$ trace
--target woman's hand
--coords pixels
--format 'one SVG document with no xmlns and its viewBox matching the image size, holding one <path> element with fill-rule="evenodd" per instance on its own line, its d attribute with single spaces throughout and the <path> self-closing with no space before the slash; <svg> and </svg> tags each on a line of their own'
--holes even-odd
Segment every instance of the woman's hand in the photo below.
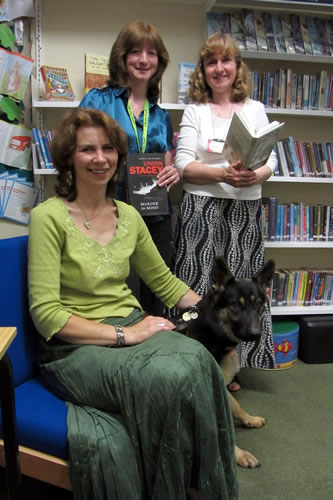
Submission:
<svg viewBox="0 0 333 500">
<path fill-rule="evenodd" d="M 138 344 L 143 342 L 160 331 L 174 330 L 175 325 L 165 318 L 156 316 L 151 316 L 147 316 L 141 321 L 132 326 L 128 327 L 124 327 L 125 345 L 133 345 Z"/>
<path fill-rule="evenodd" d="M 165 186 L 167 187 L 167 191 L 180 180 L 180 177 L 178 172 L 174 166 L 170 165 L 166 165 L 163 169 L 157 176 L 158 186 L 163 187 L 161 186 Z"/>
<path fill-rule="evenodd" d="M 258 183 L 256 174 L 254 171 L 242 168 L 241 162 L 238 161 L 223 169 L 223 177 L 222 181 L 236 188 L 240 188 L 249 187 L 254 185 Z"/>
</svg>

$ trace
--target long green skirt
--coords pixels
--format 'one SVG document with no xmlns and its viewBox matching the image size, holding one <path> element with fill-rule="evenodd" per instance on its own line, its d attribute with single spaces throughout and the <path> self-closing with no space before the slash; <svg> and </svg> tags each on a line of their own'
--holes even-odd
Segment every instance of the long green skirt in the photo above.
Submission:
<svg viewBox="0 0 333 500">
<path fill-rule="evenodd" d="M 70 454 L 70 469 L 74 498 L 80 500 L 185 500 L 190 488 L 198 489 L 201 500 L 225 500 L 238 498 L 238 489 L 234 451 L 234 437 L 233 424 L 223 377 L 220 368 L 208 351 L 199 343 L 176 332 L 169 331 L 159 333 L 139 345 L 117 348 L 94 346 L 73 346 L 54 339 L 47 343 L 42 341 L 40 358 L 42 374 L 49 386 L 62 398 L 68 402 L 68 434 Z M 129 326 L 143 317 L 136 311 L 126 319 L 112 318 L 111 322 Z"/>
</svg>

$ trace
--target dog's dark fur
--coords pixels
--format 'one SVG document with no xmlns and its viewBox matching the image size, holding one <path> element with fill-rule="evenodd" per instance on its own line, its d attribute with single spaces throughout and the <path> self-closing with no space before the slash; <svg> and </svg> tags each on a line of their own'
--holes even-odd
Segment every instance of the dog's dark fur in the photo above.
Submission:
<svg viewBox="0 0 333 500">
<path fill-rule="evenodd" d="M 267 292 L 274 274 L 275 266 L 272 260 L 266 262 L 262 269 L 250 279 L 238 279 L 234 277 L 223 258 L 217 257 L 214 263 L 212 277 L 212 285 L 209 291 L 197 305 L 176 321 L 176 328 L 202 343 L 212 354 L 221 367 L 226 383 L 229 384 L 240 368 L 235 348 L 240 342 L 257 340 L 261 336 L 260 321 L 260 316 L 267 298 Z M 232 395 L 228 392 L 230 400 L 233 417 L 240 420 L 247 427 L 260 427 L 265 424 L 265 419 L 261 417 L 253 417 L 244 412 Z M 257 459 L 249 453 L 236 447 L 236 455 L 237 463 L 244 467 L 256 467 L 260 465 Z M 185 320 L 190 316 L 196 319 Z"/>
</svg>

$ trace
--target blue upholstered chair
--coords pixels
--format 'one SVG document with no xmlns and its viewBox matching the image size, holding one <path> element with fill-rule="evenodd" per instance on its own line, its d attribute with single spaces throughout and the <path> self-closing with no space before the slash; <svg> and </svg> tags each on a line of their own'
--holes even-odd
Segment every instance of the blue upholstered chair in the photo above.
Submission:
<svg viewBox="0 0 333 500">
<path fill-rule="evenodd" d="M 0 290 L 0 327 L 13 326 L 17 328 L 17 334 L 8 351 L 13 370 L 13 381 L 15 389 L 16 416 L 17 420 L 16 425 L 19 445 L 20 465 L 22 474 L 59 486 L 66 489 L 71 489 L 67 466 L 68 453 L 67 430 L 66 420 L 67 414 L 67 408 L 65 403 L 50 392 L 41 379 L 36 361 L 38 335 L 30 317 L 28 309 L 27 276 L 27 250 L 28 236 L 22 236 L 0 240 L 1 283 Z M 3 441 L 0 439 L 0 467 L 5 465 L 3 446 Z M 2 437 L 2 424 L 0 415 L 0 438 Z"/>
</svg>

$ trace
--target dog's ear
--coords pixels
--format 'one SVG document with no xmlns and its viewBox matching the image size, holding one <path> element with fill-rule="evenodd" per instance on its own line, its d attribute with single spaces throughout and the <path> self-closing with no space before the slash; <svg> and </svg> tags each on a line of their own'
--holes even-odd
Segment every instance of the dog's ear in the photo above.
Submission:
<svg viewBox="0 0 333 500">
<path fill-rule="evenodd" d="M 215 259 L 213 267 L 212 276 L 212 287 L 214 291 L 219 292 L 223 290 L 228 282 L 235 279 L 226 262 L 223 257 L 218 256 Z"/>
<path fill-rule="evenodd" d="M 274 260 L 270 259 L 264 265 L 260 271 L 253 276 L 253 280 L 254 278 L 264 290 L 267 292 L 271 284 L 274 275 L 275 269 L 275 264 Z"/>
</svg>

